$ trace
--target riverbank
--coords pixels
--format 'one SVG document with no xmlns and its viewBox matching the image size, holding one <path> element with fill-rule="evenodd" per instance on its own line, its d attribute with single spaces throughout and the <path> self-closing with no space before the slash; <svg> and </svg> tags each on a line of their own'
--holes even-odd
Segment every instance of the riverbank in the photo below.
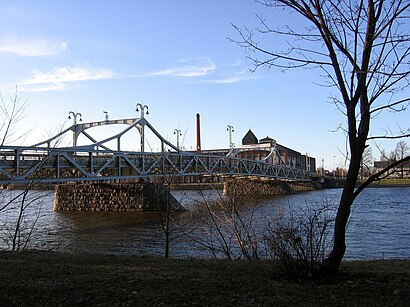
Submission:
<svg viewBox="0 0 410 307">
<path fill-rule="evenodd" d="M 387 178 L 372 182 L 368 187 L 371 188 L 387 188 L 406 187 L 410 187 L 410 178 Z M 339 188 L 343 188 L 345 181 L 345 179 L 326 177 L 325 180 L 324 188 L 327 189 Z M 366 181 L 365 179 L 358 179 L 356 186 L 357 187 L 358 187 Z"/>
<path fill-rule="evenodd" d="M 410 187 L 410 179 L 408 178 L 402 178 L 404 179 L 398 178 L 387 178 L 377 181 L 374 182 L 369 185 L 369 187 L 377 187 L 381 188 L 398 187 Z M 358 181 L 360 182 L 364 181 L 362 180 Z"/>
<path fill-rule="evenodd" d="M 143 257 L 61 253 L 32 251 L 21 253 L 0 252 L 0 301 L 2 306 L 168 306 L 407 306 L 410 299 L 410 260 L 376 261 L 356 261 L 343 263 L 341 274 L 335 279 L 320 283 L 307 282 L 303 283 L 288 280 L 267 261 L 250 262 L 246 261 L 184 260 Z"/>
</svg>

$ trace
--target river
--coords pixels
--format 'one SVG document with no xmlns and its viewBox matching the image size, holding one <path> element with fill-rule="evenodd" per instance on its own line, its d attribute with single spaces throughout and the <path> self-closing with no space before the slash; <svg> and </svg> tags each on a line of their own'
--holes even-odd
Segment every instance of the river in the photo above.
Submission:
<svg viewBox="0 0 410 307">
<path fill-rule="evenodd" d="M 118 212 L 53 212 L 53 191 L 42 191 L 31 195 L 37 197 L 25 212 L 22 239 L 37 218 L 29 244 L 30 248 L 75 252 L 109 253 L 141 255 L 162 255 L 164 251 L 164 236 L 158 213 Z M 410 258 L 410 187 L 396 188 L 369 188 L 361 193 L 354 204 L 348 226 L 346 259 L 373 259 Z M 324 203 L 329 204 L 335 209 L 342 189 L 330 189 L 292 195 L 280 196 L 265 200 L 257 205 L 256 214 L 258 221 L 263 221 L 268 217 L 273 216 L 281 209 L 285 211 L 294 210 L 303 210 L 308 206 L 319 206 Z M 172 257 L 186 258 L 197 257 L 211 257 L 210 251 L 194 243 L 186 236 L 178 236 L 171 242 L 170 253 Z M 173 191 L 174 196 L 189 210 L 184 213 L 173 214 L 173 219 L 178 222 L 189 220 L 196 211 L 199 202 L 204 196 L 200 191 Z M 7 249 L 10 245 L 11 238 L 18 212 L 16 204 L 0 212 L 0 248 Z M 15 196 L 20 191 L 2 191 L 0 201 L 4 204 Z M 204 197 L 215 200 L 220 197 L 218 191 L 206 191 Z M 196 232 L 186 227 L 188 232 Z M 202 227 L 200 235 L 205 235 Z"/>
</svg>

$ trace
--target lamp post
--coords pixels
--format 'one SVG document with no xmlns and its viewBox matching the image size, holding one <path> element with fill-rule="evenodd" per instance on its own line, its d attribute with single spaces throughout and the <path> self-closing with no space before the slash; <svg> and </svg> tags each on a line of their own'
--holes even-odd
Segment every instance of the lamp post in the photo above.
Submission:
<svg viewBox="0 0 410 307">
<path fill-rule="evenodd" d="M 146 108 L 146 112 L 147 116 L 149 113 L 148 109 L 149 109 L 147 105 L 145 105 L 142 103 L 137 103 L 136 107 L 136 111 L 138 112 L 141 111 L 141 118 L 143 119 L 145 115 L 145 110 Z M 144 123 L 142 123 L 141 128 L 141 152 L 144 152 L 145 147 L 144 143 L 145 144 L 144 126 Z"/>
<path fill-rule="evenodd" d="M 322 176 L 326 175 L 325 174 L 324 165 L 324 158 L 322 158 Z"/>
<path fill-rule="evenodd" d="M 177 146 L 178 151 L 179 149 L 179 137 L 182 136 L 181 130 L 179 129 L 174 129 L 174 134 L 176 134 Z"/>
<path fill-rule="evenodd" d="M 139 112 L 141 108 L 141 118 L 144 118 L 145 112 L 145 108 L 146 110 L 146 114 L 149 115 L 148 106 L 143 104 L 144 103 L 137 103 L 136 107 L 136 111 Z"/>
<path fill-rule="evenodd" d="M 232 134 L 234 131 L 234 127 L 231 125 L 227 125 L 227 129 L 229 136 L 229 149 L 231 150 L 233 149 Z"/>
<path fill-rule="evenodd" d="M 68 119 L 71 119 L 71 114 L 73 117 L 73 125 L 76 125 L 77 123 L 77 117 L 79 117 L 79 120 L 81 123 L 82 119 L 82 114 L 77 112 L 70 111 L 69 114 Z"/>
<path fill-rule="evenodd" d="M 73 132 L 73 147 L 76 147 L 77 135 L 76 128 L 77 122 L 77 118 L 78 116 L 80 123 L 82 120 L 82 114 L 78 112 L 76 112 L 70 111 L 69 114 L 68 119 L 71 119 L 71 114 L 73 118 L 74 131 Z"/>
</svg>

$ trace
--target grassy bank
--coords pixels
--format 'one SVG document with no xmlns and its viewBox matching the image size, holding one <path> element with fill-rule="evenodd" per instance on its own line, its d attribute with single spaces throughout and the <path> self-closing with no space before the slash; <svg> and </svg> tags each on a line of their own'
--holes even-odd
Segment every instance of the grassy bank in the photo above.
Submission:
<svg viewBox="0 0 410 307">
<path fill-rule="evenodd" d="M 410 186 L 410 179 L 408 178 L 402 178 L 404 179 L 398 178 L 386 178 L 379 181 L 373 182 L 372 185 L 375 186 Z"/>
<path fill-rule="evenodd" d="M 373 182 L 368 186 L 371 187 L 387 187 L 385 188 L 392 187 L 410 187 L 410 178 L 403 178 L 405 179 L 397 178 L 386 178 L 381 180 Z M 326 180 L 325 184 L 325 188 L 341 188 L 344 186 L 345 180 L 343 179 L 335 179 L 328 177 L 324 180 Z M 360 178 L 357 182 L 356 187 L 358 187 L 366 181 L 367 180 L 361 179 Z"/>
<path fill-rule="evenodd" d="M 319 283 L 290 281 L 272 267 L 271 263 L 264 261 L 256 262 L 200 260 L 169 260 L 158 258 L 142 258 L 126 256 L 83 255 L 46 252 L 15 253 L 0 252 L 0 300 L 1 306 L 129 306 L 407 306 L 410 299 L 410 260 L 402 261 L 381 261 L 349 262 L 343 263 L 342 272 L 337 278 Z"/>
</svg>

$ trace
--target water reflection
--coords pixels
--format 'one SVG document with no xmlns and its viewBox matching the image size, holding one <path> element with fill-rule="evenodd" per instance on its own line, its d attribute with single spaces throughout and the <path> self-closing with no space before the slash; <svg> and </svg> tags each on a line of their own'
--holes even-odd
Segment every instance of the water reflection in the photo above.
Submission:
<svg viewBox="0 0 410 307">
<path fill-rule="evenodd" d="M 164 251 L 164 236 L 158 213 L 118 212 L 52 212 L 53 200 L 53 192 L 41 192 L 42 202 L 27 208 L 26 217 L 28 224 L 39 214 L 31 245 L 35 248 L 78 252 L 117 253 L 145 255 L 162 255 Z M 351 259 L 382 258 L 410 258 L 410 188 L 366 189 L 358 198 L 352 210 L 351 218 L 348 225 L 346 258 Z M 264 221 L 266 217 L 274 216 L 278 210 L 288 210 L 289 208 L 302 209 L 308 204 L 332 204 L 335 209 L 342 190 L 323 190 L 294 195 L 280 196 L 265 200 L 258 207 L 257 214 L 259 221 Z M 174 191 L 174 195 L 190 211 L 183 213 L 178 213 L 172 216 L 177 222 L 191 218 L 192 212 L 197 211 L 198 201 L 220 199 L 220 191 Z M 171 256 L 178 257 L 210 257 L 209 252 L 193 245 L 187 237 L 179 237 L 171 243 Z M 6 229 L 16 218 L 17 208 L 11 208 L 0 213 L 0 219 L 2 230 L 2 238 L 1 247 L 6 247 L 5 241 Z M 3 203 L 14 196 L 18 191 L 2 191 Z"/>
</svg>

